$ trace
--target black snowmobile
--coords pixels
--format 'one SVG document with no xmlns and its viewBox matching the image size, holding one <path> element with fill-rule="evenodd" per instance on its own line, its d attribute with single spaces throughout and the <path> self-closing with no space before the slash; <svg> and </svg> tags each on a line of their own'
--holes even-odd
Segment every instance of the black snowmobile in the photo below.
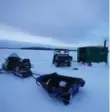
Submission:
<svg viewBox="0 0 110 112">
<path fill-rule="evenodd" d="M 31 76 L 32 76 L 31 68 L 31 64 L 29 59 L 22 59 L 15 53 L 13 53 L 9 56 L 8 56 L 4 63 L 2 64 L 1 73 L 3 71 L 10 72 L 18 76 L 25 78 Z"/>
<path fill-rule="evenodd" d="M 40 86 L 43 87 L 44 90 L 51 96 L 59 99 L 62 100 L 65 105 L 69 104 L 72 99 L 73 96 L 78 92 L 80 87 L 83 87 L 85 85 L 85 81 L 81 78 L 78 78 L 66 76 L 60 75 L 56 73 L 51 73 L 53 74 L 46 74 L 41 76 L 36 79 L 36 83 Z"/>
</svg>

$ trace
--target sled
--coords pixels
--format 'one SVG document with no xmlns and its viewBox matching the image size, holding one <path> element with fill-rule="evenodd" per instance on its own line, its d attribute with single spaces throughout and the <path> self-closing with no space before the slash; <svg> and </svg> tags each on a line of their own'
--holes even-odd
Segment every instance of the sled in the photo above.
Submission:
<svg viewBox="0 0 110 112">
<path fill-rule="evenodd" d="M 73 96 L 77 93 L 78 93 L 80 87 L 83 87 L 85 85 L 85 81 L 81 78 L 78 78 L 66 76 L 60 75 L 56 73 L 52 73 L 50 74 L 46 74 L 38 77 L 36 80 L 37 85 L 42 87 L 50 96 L 57 98 L 63 101 L 63 103 L 67 105 L 68 104 L 71 102 Z"/>
</svg>

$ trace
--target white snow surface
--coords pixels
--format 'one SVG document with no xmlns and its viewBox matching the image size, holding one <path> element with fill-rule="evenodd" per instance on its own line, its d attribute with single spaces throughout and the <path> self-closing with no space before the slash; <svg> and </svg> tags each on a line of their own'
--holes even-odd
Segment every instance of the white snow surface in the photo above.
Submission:
<svg viewBox="0 0 110 112">
<path fill-rule="evenodd" d="M 49 73 L 56 72 L 62 75 L 64 75 L 83 78 L 86 82 L 85 87 L 81 88 L 78 94 L 74 96 L 72 102 L 67 106 L 66 106 L 61 102 L 50 97 L 49 96 L 43 89 L 36 84 L 35 79 L 31 77 L 26 79 L 21 79 L 13 75 L 9 74 L 0 74 L 0 112 L 108 112 L 109 110 L 109 70 L 108 66 L 104 63 L 97 63 L 99 64 L 94 63 L 91 67 L 74 62 L 72 63 L 72 67 L 68 68 L 66 67 L 56 68 L 52 63 L 53 52 L 52 51 L 48 51 L 20 50 L 0 50 L 0 66 L 4 61 L 4 59 L 12 53 L 16 53 L 22 58 L 30 58 L 31 61 L 34 66 L 32 69 L 34 72 L 44 74 Z M 70 52 L 73 56 L 74 60 L 76 60 L 76 56 L 77 56 L 76 52 Z M 78 68 L 78 70 L 73 70 L 73 68 Z"/>
</svg>

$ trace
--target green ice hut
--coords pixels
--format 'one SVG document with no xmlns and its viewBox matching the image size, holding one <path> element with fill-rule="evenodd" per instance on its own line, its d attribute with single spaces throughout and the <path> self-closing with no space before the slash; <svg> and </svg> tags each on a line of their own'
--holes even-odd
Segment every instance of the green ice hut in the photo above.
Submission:
<svg viewBox="0 0 110 112">
<path fill-rule="evenodd" d="M 77 61 L 80 62 L 88 63 L 95 62 L 100 63 L 98 62 L 103 62 L 107 63 L 108 61 L 108 47 L 106 47 L 106 42 L 104 42 L 104 46 L 91 46 L 83 47 L 79 47 L 77 53 Z"/>
</svg>

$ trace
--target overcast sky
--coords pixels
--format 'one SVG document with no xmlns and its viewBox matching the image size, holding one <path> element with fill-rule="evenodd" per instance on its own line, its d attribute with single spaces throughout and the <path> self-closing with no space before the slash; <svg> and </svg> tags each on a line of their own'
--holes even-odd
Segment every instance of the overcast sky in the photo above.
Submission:
<svg viewBox="0 0 110 112">
<path fill-rule="evenodd" d="M 50 37 L 62 42 L 67 43 L 77 43 L 86 41 L 91 42 L 95 42 L 97 41 L 101 42 L 107 35 L 108 37 L 108 23 L 109 1 L 107 0 L 0 0 L 0 24 L 4 24 L 7 25 L 12 26 L 21 30 L 24 32 L 28 32 L 31 35 L 38 36 L 42 36 L 46 38 Z"/>
</svg>

